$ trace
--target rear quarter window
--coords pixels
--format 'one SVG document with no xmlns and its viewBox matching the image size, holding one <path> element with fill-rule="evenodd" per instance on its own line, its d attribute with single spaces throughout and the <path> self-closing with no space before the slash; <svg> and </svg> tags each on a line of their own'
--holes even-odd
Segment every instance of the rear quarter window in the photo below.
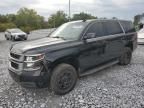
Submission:
<svg viewBox="0 0 144 108">
<path fill-rule="evenodd" d="M 133 23 L 129 21 L 120 21 L 120 22 L 123 27 L 125 31 L 125 33 L 135 32 L 135 29 Z"/>
</svg>

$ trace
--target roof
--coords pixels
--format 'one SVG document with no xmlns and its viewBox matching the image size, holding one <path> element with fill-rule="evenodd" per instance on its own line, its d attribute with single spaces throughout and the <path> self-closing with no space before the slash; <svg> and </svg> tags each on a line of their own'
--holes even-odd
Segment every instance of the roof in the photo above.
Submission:
<svg viewBox="0 0 144 108">
<path fill-rule="evenodd" d="M 95 21 L 123 21 L 132 22 L 129 20 L 125 20 L 113 19 L 89 19 L 85 21 L 81 20 L 74 21 L 68 22 L 70 23 L 83 22 L 88 22 L 89 23 Z"/>
</svg>

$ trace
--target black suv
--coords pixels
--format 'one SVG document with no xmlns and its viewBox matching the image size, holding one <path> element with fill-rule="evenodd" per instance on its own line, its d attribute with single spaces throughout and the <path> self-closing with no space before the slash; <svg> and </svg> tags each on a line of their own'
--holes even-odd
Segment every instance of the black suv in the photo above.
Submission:
<svg viewBox="0 0 144 108">
<path fill-rule="evenodd" d="M 10 49 L 9 60 L 9 70 L 10 74 L 16 82 L 18 82 L 22 85 L 28 87 L 36 86 L 37 87 L 44 87 L 49 86 L 49 88 L 57 94 L 61 95 L 67 93 L 73 89 L 77 81 L 77 78 L 86 75 L 91 74 L 105 68 L 115 64 L 126 65 L 130 63 L 132 55 L 132 53 L 137 46 L 137 35 L 133 26 L 132 22 L 128 21 L 120 20 L 88 20 L 84 21 L 80 20 L 81 21 L 75 21 L 66 23 L 61 26 L 52 33 L 47 37 L 41 39 L 25 42 L 18 44 L 13 45 Z"/>
</svg>

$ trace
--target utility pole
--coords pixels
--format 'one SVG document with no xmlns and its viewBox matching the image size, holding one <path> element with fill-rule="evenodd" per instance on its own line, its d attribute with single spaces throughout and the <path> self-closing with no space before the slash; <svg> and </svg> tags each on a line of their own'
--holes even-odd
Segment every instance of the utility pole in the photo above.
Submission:
<svg viewBox="0 0 144 108">
<path fill-rule="evenodd" d="M 69 22 L 71 18 L 71 1 L 69 0 Z"/>
<path fill-rule="evenodd" d="M 54 29 L 56 25 L 55 21 L 55 17 L 54 15 L 53 24 Z"/>
</svg>

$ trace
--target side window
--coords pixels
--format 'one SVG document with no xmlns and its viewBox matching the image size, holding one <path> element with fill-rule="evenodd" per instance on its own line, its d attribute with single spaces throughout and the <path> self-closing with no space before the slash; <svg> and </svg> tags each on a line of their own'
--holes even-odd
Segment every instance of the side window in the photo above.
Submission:
<svg viewBox="0 0 144 108">
<path fill-rule="evenodd" d="M 123 33 L 122 29 L 120 25 L 117 21 L 106 21 L 108 22 L 103 22 L 103 24 L 105 31 L 105 35 L 111 35 Z"/>
<path fill-rule="evenodd" d="M 103 30 L 102 23 L 101 22 L 97 22 L 93 24 L 92 24 L 87 31 L 85 35 L 92 34 L 94 34 L 93 38 L 96 37 L 104 36 L 103 35 Z"/>
<path fill-rule="evenodd" d="M 127 21 L 122 21 L 120 22 L 124 29 L 126 33 L 133 32 L 135 32 L 135 29 L 132 23 L 133 22 Z"/>
</svg>

